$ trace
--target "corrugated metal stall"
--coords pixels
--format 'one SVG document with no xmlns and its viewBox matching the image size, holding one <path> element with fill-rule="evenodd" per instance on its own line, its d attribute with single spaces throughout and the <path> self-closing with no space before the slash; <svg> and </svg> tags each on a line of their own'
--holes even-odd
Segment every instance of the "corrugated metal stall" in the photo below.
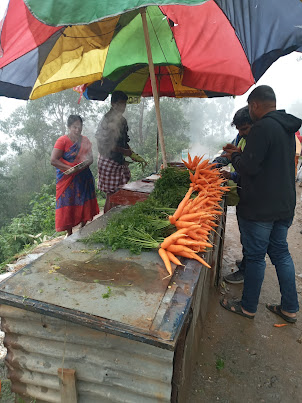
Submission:
<svg viewBox="0 0 302 403">
<path fill-rule="evenodd" d="M 154 346 L 119 337 L 66 321 L 8 306 L 2 305 L 0 311 L 3 322 L 3 329 L 6 333 L 5 344 L 8 350 L 7 361 L 9 376 L 12 381 L 14 391 L 20 394 L 24 393 L 41 401 L 54 402 L 60 402 L 60 388 L 58 374 L 58 369 L 63 367 L 76 369 L 76 383 L 79 402 L 152 402 L 157 401 L 170 402 L 170 389 L 173 366 L 173 351 L 158 348 Z"/>
<path fill-rule="evenodd" d="M 191 366 L 191 360 L 198 345 L 196 341 L 200 337 L 201 319 L 206 311 L 208 288 L 218 279 L 223 239 L 222 232 L 224 227 L 223 216 L 218 231 L 212 235 L 215 248 L 206 254 L 206 259 L 214 268 L 208 270 L 195 261 L 187 261 L 186 268 L 177 268 L 171 278 L 167 278 L 162 262 L 155 251 L 134 256 L 123 250 L 115 252 L 88 247 L 80 240 L 96 229 L 105 226 L 108 218 L 107 214 L 93 222 L 74 235 L 56 245 L 40 258 L 0 284 L 0 314 L 5 335 L 4 343 L 8 350 L 6 361 L 13 390 L 27 402 L 34 398 L 38 402 L 64 402 L 64 383 L 60 379 L 60 370 L 70 369 L 75 371 L 76 397 L 70 400 L 84 403 L 103 402 L 184 402 Z"/>
</svg>

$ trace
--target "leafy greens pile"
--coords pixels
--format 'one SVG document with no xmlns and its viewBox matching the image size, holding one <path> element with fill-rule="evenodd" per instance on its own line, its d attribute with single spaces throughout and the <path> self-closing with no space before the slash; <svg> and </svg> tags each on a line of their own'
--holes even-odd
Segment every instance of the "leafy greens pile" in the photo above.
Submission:
<svg viewBox="0 0 302 403">
<path fill-rule="evenodd" d="M 137 203 L 133 206 L 124 209 L 120 212 L 113 215 L 109 221 L 105 229 L 100 229 L 89 236 L 84 242 L 89 243 L 100 243 L 115 250 L 120 249 L 129 249 L 132 253 L 139 254 L 143 250 L 149 249 L 146 244 L 155 245 L 160 242 L 175 229 L 171 226 L 167 216 L 173 214 L 178 205 L 186 193 L 190 185 L 189 171 L 170 167 L 161 171 L 161 178 L 156 181 L 154 190 L 146 201 Z"/>
<path fill-rule="evenodd" d="M 161 171 L 161 178 L 156 181 L 154 189 L 150 197 L 159 202 L 163 206 L 172 208 L 176 209 L 179 204 L 188 190 L 191 182 L 190 183 L 189 171 L 186 169 L 182 169 L 169 167 Z"/>
</svg>

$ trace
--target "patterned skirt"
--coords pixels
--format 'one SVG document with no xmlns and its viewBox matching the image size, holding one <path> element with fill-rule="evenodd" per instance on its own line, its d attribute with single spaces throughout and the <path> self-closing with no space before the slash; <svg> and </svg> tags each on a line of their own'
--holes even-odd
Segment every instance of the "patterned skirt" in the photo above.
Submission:
<svg viewBox="0 0 302 403">
<path fill-rule="evenodd" d="M 99 156 L 98 161 L 98 189 L 106 193 L 112 193 L 116 191 L 119 187 L 129 182 L 131 175 L 128 165 L 120 165 L 116 162 L 102 156 Z"/>
</svg>

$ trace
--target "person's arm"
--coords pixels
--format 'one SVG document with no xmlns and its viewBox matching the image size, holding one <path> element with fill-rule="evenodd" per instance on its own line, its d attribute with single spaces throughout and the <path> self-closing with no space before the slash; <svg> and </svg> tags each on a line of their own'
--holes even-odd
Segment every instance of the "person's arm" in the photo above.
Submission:
<svg viewBox="0 0 302 403">
<path fill-rule="evenodd" d="M 261 172 L 262 166 L 269 148 L 269 139 L 268 134 L 264 127 L 259 125 L 254 125 L 251 130 L 247 138 L 247 142 L 243 152 L 238 152 L 236 151 L 232 153 L 231 158 L 232 163 L 236 171 L 240 174 L 245 174 L 250 176 L 254 176 Z"/>
<path fill-rule="evenodd" d="M 216 168 L 218 168 L 218 169 L 228 165 L 230 162 L 231 161 L 227 158 L 226 153 L 224 150 L 220 155 L 220 156 L 217 157 L 211 162 L 216 164 Z M 232 140 L 231 144 L 236 145 L 237 145 L 238 141 L 237 142 L 238 134 L 237 137 Z"/>
<path fill-rule="evenodd" d="M 57 168 L 64 172 L 65 171 L 72 167 L 66 164 L 63 161 L 59 160 L 63 157 L 64 151 L 56 148 L 54 148 L 51 155 L 51 165 L 52 165 Z"/>
<path fill-rule="evenodd" d="M 233 182 L 238 183 L 239 178 L 239 174 L 236 172 L 231 172 L 230 174 L 230 178 Z"/>
<path fill-rule="evenodd" d="M 230 162 L 226 156 L 224 151 L 220 156 L 217 157 L 211 162 L 216 164 L 216 168 L 221 168 L 228 165 Z"/>
</svg>

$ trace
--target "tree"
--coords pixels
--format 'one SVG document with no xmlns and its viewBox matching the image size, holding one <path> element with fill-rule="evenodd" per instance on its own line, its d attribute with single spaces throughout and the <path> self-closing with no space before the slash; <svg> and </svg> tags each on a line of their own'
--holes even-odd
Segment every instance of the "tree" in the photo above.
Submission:
<svg viewBox="0 0 302 403">
<path fill-rule="evenodd" d="M 14 186 L 12 178 L 9 173 L 8 165 L 6 160 L 7 156 L 7 152 L 8 148 L 6 144 L 0 142 L 0 192 L 1 196 L 0 211 L 0 227 L 5 224 L 8 220 L 8 218 L 13 216 L 15 209 L 14 203 L 12 203 L 13 190 Z"/>
<path fill-rule="evenodd" d="M 132 105 L 127 108 L 127 115 L 129 130 L 129 134 L 131 141 L 131 147 L 145 158 L 149 164 L 146 172 L 155 172 L 157 143 L 157 123 L 154 103 L 152 99 L 147 99 L 144 104 L 144 119 L 142 127 L 142 135 L 140 135 L 140 121 L 141 109 L 136 105 Z M 189 138 L 187 134 L 188 121 L 186 119 L 183 110 L 181 100 L 170 98 L 161 98 L 160 103 L 160 107 L 162 119 L 164 136 L 168 161 L 180 161 L 181 155 L 181 151 L 189 146 Z M 161 164 L 161 152 L 159 148 L 159 160 Z"/>
</svg>

